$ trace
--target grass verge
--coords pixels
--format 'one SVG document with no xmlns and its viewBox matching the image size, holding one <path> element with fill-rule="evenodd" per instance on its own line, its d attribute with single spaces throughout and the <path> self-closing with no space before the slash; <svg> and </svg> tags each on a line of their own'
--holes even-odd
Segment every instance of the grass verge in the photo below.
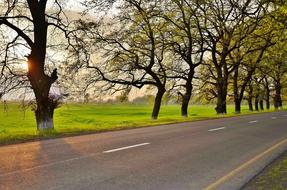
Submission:
<svg viewBox="0 0 287 190">
<path fill-rule="evenodd" d="M 242 190 L 287 190 L 287 151 L 277 159 L 263 170 L 260 174 L 250 181 Z"/>
<path fill-rule="evenodd" d="M 216 115 L 214 108 L 214 105 L 191 105 L 189 111 L 189 118 L 185 119 L 180 116 L 180 105 L 174 105 L 162 106 L 162 108 L 158 120 L 154 121 L 150 119 L 150 114 L 153 106 L 143 105 L 106 105 L 84 104 L 67 104 L 56 110 L 54 119 L 55 125 L 55 130 L 43 133 L 39 133 L 36 129 L 36 124 L 34 114 L 31 110 L 21 111 L 20 104 L 9 103 L 7 112 L 0 108 L 0 145 L 6 144 L 10 144 L 35 140 L 82 134 L 89 133 L 109 131 L 142 127 L 173 123 L 182 122 L 193 121 L 216 118 L 229 117 L 235 116 L 233 104 L 228 106 L 228 114 L 223 116 Z M 243 106 L 241 115 L 255 113 L 248 111 L 247 106 Z"/>
</svg>

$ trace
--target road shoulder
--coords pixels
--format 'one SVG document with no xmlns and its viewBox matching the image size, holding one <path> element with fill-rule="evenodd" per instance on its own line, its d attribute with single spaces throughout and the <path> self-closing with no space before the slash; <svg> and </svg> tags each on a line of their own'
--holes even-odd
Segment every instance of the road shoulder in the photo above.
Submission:
<svg viewBox="0 0 287 190">
<path fill-rule="evenodd" d="M 247 183 L 241 190 L 287 190 L 287 151 L 286 151 L 282 154 L 270 164 L 266 167 L 256 176 Z"/>
</svg>

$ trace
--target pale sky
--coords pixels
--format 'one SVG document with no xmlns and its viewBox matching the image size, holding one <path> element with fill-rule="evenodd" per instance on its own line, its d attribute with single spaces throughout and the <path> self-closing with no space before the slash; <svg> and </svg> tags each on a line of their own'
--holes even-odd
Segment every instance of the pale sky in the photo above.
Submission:
<svg viewBox="0 0 287 190">
<path fill-rule="evenodd" d="M 84 8 L 81 4 L 82 0 L 63 0 L 59 2 L 61 2 L 61 3 L 65 4 L 65 9 L 69 10 L 80 11 L 84 10 Z M 48 1 L 48 7 L 54 6 L 52 5 L 56 2 L 54 1 Z"/>
</svg>

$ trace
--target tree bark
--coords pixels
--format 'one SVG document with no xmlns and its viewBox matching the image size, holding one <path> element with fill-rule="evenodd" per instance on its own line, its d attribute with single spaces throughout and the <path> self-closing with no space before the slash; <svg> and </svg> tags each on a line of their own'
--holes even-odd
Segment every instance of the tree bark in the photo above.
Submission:
<svg viewBox="0 0 287 190">
<path fill-rule="evenodd" d="M 54 124 L 53 119 L 54 111 L 55 107 L 51 104 L 50 105 L 49 100 L 37 104 L 37 109 L 35 112 L 37 124 L 38 131 L 39 129 L 40 131 L 49 129 L 49 130 L 54 128 Z"/>
<path fill-rule="evenodd" d="M 156 95 L 153 109 L 152 115 L 151 119 L 152 117 L 152 120 L 157 120 L 159 113 L 161 105 L 162 99 L 163 96 L 166 90 L 163 88 L 158 88 L 158 91 Z"/>
<path fill-rule="evenodd" d="M 241 88 L 240 89 L 238 83 L 239 73 L 239 64 L 236 68 L 235 66 L 233 84 L 234 95 L 235 109 L 235 113 L 240 114 L 241 112 L 241 104 L 244 97 L 244 93 L 245 93 L 247 87 L 249 86 L 249 95 L 248 99 L 249 109 L 251 111 L 253 111 L 252 98 L 253 89 L 251 83 L 251 79 L 254 72 L 254 69 L 252 69 L 248 70 L 247 76 L 245 77 L 241 86 Z"/>
<path fill-rule="evenodd" d="M 240 114 L 241 112 L 241 100 L 239 99 L 235 99 L 235 112 L 236 114 Z"/>
<path fill-rule="evenodd" d="M 270 110 L 270 94 L 271 92 L 269 86 L 269 82 L 267 78 L 265 78 L 265 82 L 266 96 L 266 109 L 269 110 Z"/>
<path fill-rule="evenodd" d="M 248 101 L 249 111 L 253 111 L 253 98 L 251 95 L 248 99 Z"/>
<path fill-rule="evenodd" d="M 182 97 L 182 103 L 181 110 L 181 114 L 183 118 L 187 118 L 188 116 L 188 108 L 190 99 L 191 99 L 193 87 L 192 82 L 194 75 L 194 68 L 192 67 L 191 69 L 190 67 L 190 71 L 188 76 L 188 80 L 186 82 L 185 88 L 186 92 Z"/>
<path fill-rule="evenodd" d="M 264 111 L 264 103 L 263 98 L 260 98 L 259 104 L 260 106 L 260 110 L 263 111 Z"/>
<path fill-rule="evenodd" d="M 226 81 L 223 79 L 222 79 L 217 82 L 217 105 L 215 109 L 218 115 L 219 114 L 226 114 L 227 112 L 226 102 L 227 96 L 227 81 Z"/>
<path fill-rule="evenodd" d="M 233 85 L 234 100 L 235 106 L 235 112 L 236 114 L 240 114 L 241 112 L 241 103 L 242 99 L 239 94 L 238 82 L 239 70 L 239 66 L 238 64 L 235 68 L 234 72 Z"/>
<path fill-rule="evenodd" d="M 259 111 L 259 96 L 260 95 L 256 94 L 255 99 L 255 110 L 258 111 Z"/>
<path fill-rule="evenodd" d="M 57 106 L 57 100 L 56 100 L 49 96 L 50 89 L 52 85 L 57 79 L 57 72 L 56 68 L 49 77 L 45 72 L 45 67 L 46 55 L 47 43 L 48 25 L 45 14 L 46 3 L 43 3 L 39 1 L 34 7 L 30 7 L 31 13 L 33 18 L 34 30 L 34 43 L 31 48 L 31 52 L 28 58 L 28 77 L 35 95 L 37 108 L 36 106 L 35 112 L 38 130 L 45 130 L 54 128 L 53 118 L 54 110 Z"/>
<path fill-rule="evenodd" d="M 269 110 L 270 110 L 270 90 L 268 87 L 266 90 L 266 109 Z"/>
<path fill-rule="evenodd" d="M 282 105 L 281 90 L 282 88 L 280 83 L 278 81 L 275 85 L 275 90 L 274 105 L 276 110 L 281 109 L 282 109 Z"/>
<path fill-rule="evenodd" d="M 248 98 L 247 102 L 248 100 L 249 110 L 250 111 L 254 111 L 253 106 L 253 87 L 250 81 L 249 85 Z"/>
<path fill-rule="evenodd" d="M 28 77 L 35 95 L 36 100 L 36 104 L 37 106 L 35 110 L 35 114 L 37 123 L 37 129 L 40 130 L 54 129 L 53 117 L 54 109 L 56 108 L 57 104 L 56 100 L 49 96 L 50 89 L 52 84 L 57 80 L 57 73 L 55 69 L 51 76 L 47 76 L 44 72 L 44 62 L 45 58 L 43 58 L 43 53 L 41 53 L 40 48 L 38 49 L 32 49 L 31 53 L 28 57 L 28 68 L 29 66 Z"/>
<path fill-rule="evenodd" d="M 191 93 L 185 93 L 187 94 L 183 95 L 182 99 L 181 114 L 183 118 L 187 118 L 188 116 L 188 110 L 189 102 L 191 97 Z"/>
</svg>

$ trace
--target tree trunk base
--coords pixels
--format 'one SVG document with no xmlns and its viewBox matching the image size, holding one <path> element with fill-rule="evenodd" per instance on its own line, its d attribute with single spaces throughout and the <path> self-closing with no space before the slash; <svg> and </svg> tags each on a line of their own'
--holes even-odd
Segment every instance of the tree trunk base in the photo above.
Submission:
<svg viewBox="0 0 287 190">
<path fill-rule="evenodd" d="M 165 92 L 165 89 L 158 89 L 158 91 L 156 95 L 154 105 L 152 114 L 151 119 L 152 120 L 157 120 L 159 113 L 161 105 L 162 99 L 162 98 Z"/>
<path fill-rule="evenodd" d="M 283 110 L 283 107 L 278 107 L 274 109 L 278 111 Z"/>
<path fill-rule="evenodd" d="M 50 104 L 49 107 L 46 103 L 46 105 L 38 105 L 38 107 L 36 111 L 35 112 L 37 124 L 37 129 L 40 131 L 53 130 L 54 128 L 54 123 L 53 119 L 54 111 L 54 106 L 53 108 Z"/>
<path fill-rule="evenodd" d="M 187 117 L 188 119 L 188 115 L 182 115 L 182 118 L 186 119 Z"/>
<path fill-rule="evenodd" d="M 53 130 L 54 128 L 54 124 L 53 119 L 48 119 L 50 120 L 40 121 L 38 122 L 37 125 L 38 130 L 40 131 Z"/>
<path fill-rule="evenodd" d="M 152 116 L 151 119 L 152 120 L 154 121 L 158 119 L 157 118 L 156 116 Z"/>
</svg>

